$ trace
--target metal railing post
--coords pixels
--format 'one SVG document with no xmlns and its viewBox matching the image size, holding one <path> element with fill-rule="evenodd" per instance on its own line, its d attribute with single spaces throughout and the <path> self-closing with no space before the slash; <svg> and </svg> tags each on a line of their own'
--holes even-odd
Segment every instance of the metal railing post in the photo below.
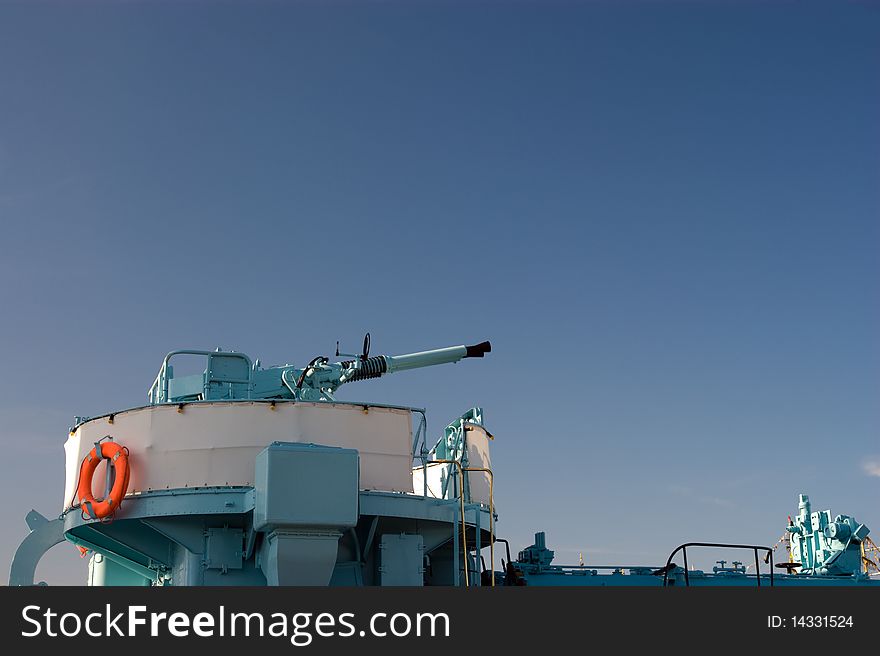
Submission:
<svg viewBox="0 0 880 656">
<path fill-rule="evenodd" d="M 768 560 L 770 564 L 769 581 L 769 586 L 774 587 L 773 556 L 773 552 L 771 548 L 758 545 L 726 544 L 727 543 L 709 543 L 694 542 L 683 544 L 677 547 L 670 555 L 663 570 L 663 587 L 668 587 L 669 583 L 669 573 L 673 565 L 672 560 L 679 551 L 683 553 L 685 586 L 689 588 L 689 579 L 687 553 L 687 547 L 700 547 L 734 549 L 745 549 L 754 551 L 756 558 L 756 583 L 759 588 L 761 585 L 761 575 L 758 555 L 758 551 L 766 551 L 768 555 Z"/>
<path fill-rule="evenodd" d="M 489 495 L 490 517 L 490 555 L 491 565 L 490 569 L 491 575 L 491 586 L 495 587 L 494 552 L 494 543 L 495 539 L 494 526 L 494 475 L 490 468 L 474 467 L 467 467 L 463 470 L 469 472 L 473 471 L 486 472 L 489 476 Z"/>
<path fill-rule="evenodd" d="M 459 487 L 460 509 L 463 557 L 465 562 L 464 572 L 465 574 L 465 586 L 469 588 L 469 567 L 467 562 L 468 556 L 466 537 L 465 510 L 464 509 L 464 478 L 462 466 L 457 460 L 434 460 L 433 462 L 448 464 L 453 464 L 457 467 L 459 478 Z"/>
</svg>

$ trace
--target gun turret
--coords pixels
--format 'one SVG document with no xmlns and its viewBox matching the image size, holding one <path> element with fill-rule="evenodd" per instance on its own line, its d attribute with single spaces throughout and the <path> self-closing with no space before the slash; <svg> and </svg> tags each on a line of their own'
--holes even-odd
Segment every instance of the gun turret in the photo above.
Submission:
<svg viewBox="0 0 880 656">
<path fill-rule="evenodd" d="M 288 365 L 263 368 L 242 353 L 217 351 L 175 351 L 167 355 L 149 394 L 150 404 L 188 402 L 202 400 L 245 399 L 291 399 L 313 401 L 333 401 L 336 390 L 343 384 L 374 378 L 400 371 L 457 362 L 465 358 L 482 357 L 492 349 L 489 341 L 469 346 L 463 345 L 393 356 L 385 355 L 369 356 L 370 334 L 366 334 L 363 354 L 338 362 L 331 362 L 324 356 L 316 357 L 304 368 Z M 175 379 L 170 360 L 177 355 L 198 355 L 208 358 L 204 373 Z"/>
</svg>

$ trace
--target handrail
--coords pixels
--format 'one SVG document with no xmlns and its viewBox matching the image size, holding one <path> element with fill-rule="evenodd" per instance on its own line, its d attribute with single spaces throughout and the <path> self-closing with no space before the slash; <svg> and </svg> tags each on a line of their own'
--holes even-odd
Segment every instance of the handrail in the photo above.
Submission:
<svg viewBox="0 0 880 656">
<path fill-rule="evenodd" d="M 668 583 L 669 573 L 673 566 L 672 560 L 679 551 L 683 552 L 685 585 L 689 588 L 689 580 L 687 556 L 687 547 L 703 547 L 753 550 L 755 557 L 757 587 L 761 587 L 761 581 L 760 564 L 758 554 L 758 550 L 767 551 L 770 568 L 769 583 L 771 587 L 774 585 L 774 577 L 773 570 L 774 566 L 772 549 L 765 546 L 733 544 L 692 542 L 683 544 L 677 547 L 670 555 L 663 570 L 664 577 L 663 582 L 663 587 L 668 587 Z"/>
<path fill-rule="evenodd" d="M 414 461 L 417 455 L 416 451 L 420 441 L 424 441 L 426 437 L 427 423 L 425 410 L 413 409 L 411 412 L 421 414 L 421 419 L 413 437 L 412 457 Z"/>
<path fill-rule="evenodd" d="M 508 560 L 509 563 L 511 558 L 510 551 L 509 542 L 507 539 L 497 538 L 495 541 L 504 543 L 506 547 L 506 553 Z"/>
<path fill-rule="evenodd" d="M 433 460 L 432 462 L 448 464 L 453 464 L 457 466 L 459 477 L 459 489 L 461 520 L 461 526 L 463 551 L 465 582 L 465 587 L 469 587 L 469 570 L 468 555 L 466 537 L 466 529 L 464 509 L 464 479 L 463 470 L 460 462 L 453 460 Z"/>
<path fill-rule="evenodd" d="M 246 354 L 233 351 L 208 351 L 202 350 L 180 349 L 166 354 L 156 378 L 148 393 L 152 404 L 157 404 L 163 402 L 168 402 L 169 380 L 167 376 L 167 368 L 171 358 L 177 355 L 197 355 L 206 356 L 206 372 L 210 372 L 211 358 L 215 356 L 232 357 L 242 359 L 247 363 L 248 376 L 247 380 L 225 381 L 234 384 L 248 384 L 248 398 L 250 398 L 252 379 L 253 365 L 251 359 Z M 204 385 L 205 397 L 209 380 L 207 374 Z M 156 398 L 152 395 L 154 388 L 156 392 Z"/>
<path fill-rule="evenodd" d="M 489 495 L 490 517 L 490 559 L 491 565 L 490 569 L 491 575 L 491 587 L 495 587 L 494 552 L 494 543 L 495 539 L 494 530 L 494 503 L 493 492 L 494 476 L 491 469 L 482 467 L 467 467 L 462 469 L 469 472 L 473 471 L 484 472 L 489 475 Z"/>
</svg>

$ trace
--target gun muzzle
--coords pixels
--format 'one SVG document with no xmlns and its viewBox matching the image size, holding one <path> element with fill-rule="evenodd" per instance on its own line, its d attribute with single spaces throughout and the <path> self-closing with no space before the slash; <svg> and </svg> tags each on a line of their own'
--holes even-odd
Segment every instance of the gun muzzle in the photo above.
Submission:
<svg viewBox="0 0 880 656">
<path fill-rule="evenodd" d="M 478 344 L 470 346 L 466 346 L 466 353 L 464 357 L 484 357 L 485 353 L 491 352 L 491 344 L 489 341 L 485 341 Z"/>
</svg>

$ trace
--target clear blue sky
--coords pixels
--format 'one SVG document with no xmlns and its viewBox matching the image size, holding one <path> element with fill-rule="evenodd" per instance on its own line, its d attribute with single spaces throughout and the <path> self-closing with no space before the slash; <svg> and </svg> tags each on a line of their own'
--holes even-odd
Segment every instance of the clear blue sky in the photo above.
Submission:
<svg viewBox="0 0 880 656">
<path fill-rule="evenodd" d="M 71 418 L 140 405 L 165 351 L 185 347 L 238 349 L 271 364 L 331 354 L 338 338 L 351 350 L 371 330 L 374 353 L 394 353 L 492 339 L 492 357 L 350 386 L 343 398 L 427 406 L 431 435 L 472 404 L 482 405 L 493 434 L 500 532 L 521 548 L 542 528 L 562 561 L 658 563 L 686 539 L 774 543 L 803 491 L 820 507 L 853 514 L 880 533 L 880 257 L 880 39 L 880 7 L 875 3 L 520 3 L 212 4 L 204 3 L 0 4 L 0 298 L 2 487 L 0 561 L 7 567 L 31 507 L 53 516 L 61 507 L 64 441 Z M 64 544 L 50 554 L 38 574 L 57 583 L 84 581 L 84 563 Z"/>
</svg>

